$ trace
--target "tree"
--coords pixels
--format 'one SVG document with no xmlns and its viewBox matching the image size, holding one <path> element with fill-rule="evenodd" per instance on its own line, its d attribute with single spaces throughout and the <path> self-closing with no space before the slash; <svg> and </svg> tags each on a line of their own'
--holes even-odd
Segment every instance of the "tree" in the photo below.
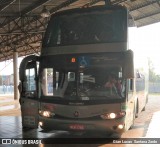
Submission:
<svg viewBox="0 0 160 147">
<path fill-rule="evenodd" d="M 149 57 L 148 61 L 149 71 L 149 81 L 152 82 L 160 82 L 160 75 L 157 75 L 155 72 L 154 66 L 153 63 Z"/>
</svg>

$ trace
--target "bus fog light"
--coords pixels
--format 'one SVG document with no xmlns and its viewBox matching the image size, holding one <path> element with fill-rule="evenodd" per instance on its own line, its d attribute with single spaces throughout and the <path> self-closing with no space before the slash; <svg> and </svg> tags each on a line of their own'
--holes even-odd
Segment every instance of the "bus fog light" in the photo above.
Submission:
<svg viewBox="0 0 160 147">
<path fill-rule="evenodd" d="M 120 124 L 118 125 L 118 129 L 123 129 L 124 125 Z"/>
<path fill-rule="evenodd" d="M 39 122 L 39 125 L 42 126 L 43 126 L 43 122 Z"/>
</svg>

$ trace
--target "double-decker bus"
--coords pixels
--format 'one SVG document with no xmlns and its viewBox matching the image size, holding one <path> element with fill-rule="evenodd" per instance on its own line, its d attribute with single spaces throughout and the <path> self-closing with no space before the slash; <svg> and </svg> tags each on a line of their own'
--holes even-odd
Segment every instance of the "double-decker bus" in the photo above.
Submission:
<svg viewBox="0 0 160 147">
<path fill-rule="evenodd" d="M 133 126 L 135 119 L 142 110 L 144 110 L 147 102 L 147 68 L 143 65 L 137 68 L 135 67 L 134 52 L 128 49 L 128 13 L 127 9 L 121 6 L 109 6 L 96 6 L 88 8 L 80 8 L 58 12 L 51 16 L 42 44 L 41 55 L 39 56 L 32 55 L 24 58 L 20 66 L 20 78 L 22 85 L 21 97 L 22 125 L 25 127 L 35 128 L 39 126 L 44 129 L 49 129 L 75 131 L 101 131 L 121 134 Z"/>
</svg>

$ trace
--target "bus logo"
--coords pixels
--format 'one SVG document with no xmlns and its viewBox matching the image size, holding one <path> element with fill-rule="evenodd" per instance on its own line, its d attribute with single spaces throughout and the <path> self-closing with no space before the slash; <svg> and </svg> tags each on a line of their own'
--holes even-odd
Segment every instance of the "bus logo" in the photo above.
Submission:
<svg viewBox="0 0 160 147">
<path fill-rule="evenodd" d="M 77 111 L 75 111 L 74 114 L 75 117 L 79 117 L 79 112 Z"/>
<path fill-rule="evenodd" d="M 2 139 L 2 144 L 12 144 L 11 141 L 11 139 Z"/>
</svg>

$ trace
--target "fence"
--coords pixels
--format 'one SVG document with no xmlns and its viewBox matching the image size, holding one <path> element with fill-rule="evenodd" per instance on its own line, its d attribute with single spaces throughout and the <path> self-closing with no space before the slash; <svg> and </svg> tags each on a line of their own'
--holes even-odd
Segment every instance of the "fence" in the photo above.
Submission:
<svg viewBox="0 0 160 147">
<path fill-rule="evenodd" d="M 14 90 L 14 88 L 11 84 L 10 86 L 0 86 L 0 94 L 13 94 Z"/>
<path fill-rule="evenodd" d="M 14 87 L 11 85 L 7 86 L 0 86 L 0 94 L 13 94 L 14 92 Z M 151 83 L 150 81 L 149 86 L 149 93 L 160 93 L 160 83 Z"/>
<path fill-rule="evenodd" d="M 160 83 L 151 83 L 150 81 L 149 86 L 149 93 L 160 93 Z"/>
</svg>

